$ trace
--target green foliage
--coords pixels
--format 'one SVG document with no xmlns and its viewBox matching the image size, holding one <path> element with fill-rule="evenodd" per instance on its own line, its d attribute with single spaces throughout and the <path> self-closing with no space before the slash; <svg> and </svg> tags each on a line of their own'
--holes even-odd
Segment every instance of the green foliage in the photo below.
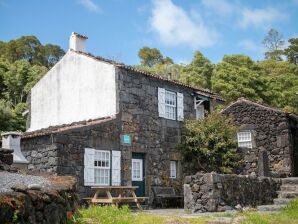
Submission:
<svg viewBox="0 0 298 224">
<path fill-rule="evenodd" d="M 179 147 L 183 155 L 184 159 L 190 167 L 186 168 L 192 172 L 194 170 L 202 170 L 208 172 L 214 171 L 222 173 L 230 173 L 240 166 L 242 162 L 236 150 L 237 147 L 236 142 L 236 134 L 237 130 L 231 120 L 217 112 L 212 112 L 207 118 L 200 120 L 191 120 L 185 121 L 185 127 L 182 136 L 181 144 Z"/>
<path fill-rule="evenodd" d="M 12 114 L 11 106 L 9 102 L 5 101 L 4 99 L 0 99 L 0 132 L 2 131 L 9 130 L 11 127 L 11 120 L 13 115 Z"/>
<path fill-rule="evenodd" d="M 6 58 L 10 62 L 12 63 L 18 60 L 24 60 L 28 61 L 31 65 L 41 65 L 45 66 L 49 68 L 53 66 L 65 53 L 63 49 L 56 45 L 48 44 L 43 46 L 38 39 L 34 36 L 23 36 L 15 40 L 11 40 L 8 42 L 0 42 L 0 57 Z"/>
<path fill-rule="evenodd" d="M 265 37 L 262 43 L 267 50 L 267 52 L 265 52 L 265 58 L 268 59 L 276 60 L 281 61 L 282 59 L 283 52 L 282 48 L 284 45 L 284 41 L 282 35 L 278 31 L 274 29 L 270 29 L 268 33 Z"/>
<path fill-rule="evenodd" d="M 138 55 L 141 60 L 141 65 L 148 66 L 148 67 L 152 67 L 157 64 L 159 64 L 163 62 L 163 56 L 158 49 L 154 48 L 144 47 L 139 50 Z"/>
<path fill-rule="evenodd" d="M 260 75 L 256 67 L 254 62 L 247 56 L 243 55 L 225 55 L 222 61 L 216 65 L 216 67 L 212 77 L 212 89 L 219 94 L 224 97 L 227 102 L 233 101 L 241 97 L 246 97 L 253 100 L 262 101 L 262 93 L 265 88 L 263 79 Z"/>
<path fill-rule="evenodd" d="M 201 87 L 211 89 L 211 78 L 213 71 L 214 66 L 212 64 L 201 52 L 197 51 L 196 51 L 194 55 L 194 57 L 191 63 L 190 64 L 185 66 L 182 70 L 181 75 L 179 80 L 189 85 L 196 87 Z"/>
<path fill-rule="evenodd" d="M 287 41 L 291 44 L 284 50 L 284 52 L 289 62 L 294 63 L 292 64 L 298 65 L 298 38 L 292 38 Z"/>
<path fill-rule="evenodd" d="M 77 222 L 75 223 L 90 223 L 111 224 L 129 224 L 133 223 L 134 218 L 131 212 L 127 206 L 123 206 L 122 208 L 118 208 L 109 206 L 99 207 L 101 206 L 91 206 L 90 208 L 84 209 L 79 210 L 80 216 Z"/>
<path fill-rule="evenodd" d="M 262 101 L 275 107 L 286 109 L 286 108 L 292 112 L 298 114 L 298 94 L 297 96 L 298 88 L 298 67 L 295 65 L 288 62 L 281 62 L 273 60 L 267 60 L 257 63 L 260 70 L 261 75 L 263 78 L 264 84 L 266 87 L 262 94 Z"/>
</svg>

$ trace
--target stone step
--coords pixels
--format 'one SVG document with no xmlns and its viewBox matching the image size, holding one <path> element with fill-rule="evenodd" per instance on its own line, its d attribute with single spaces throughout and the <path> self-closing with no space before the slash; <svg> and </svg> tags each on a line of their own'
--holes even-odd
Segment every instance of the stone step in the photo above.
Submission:
<svg viewBox="0 0 298 224">
<path fill-rule="evenodd" d="M 275 205 L 286 205 L 293 199 L 283 198 L 277 198 L 273 200 Z"/>
<path fill-rule="evenodd" d="M 270 212 L 277 211 L 281 210 L 281 209 L 286 207 L 286 205 L 262 205 L 257 207 L 260 212 Z"/>
<path fill-rule="evenodd" d="M 285 185 L 283 184 L 288 185 L 298 185 L 298 177 L 291 177 L 289 178 L 283 178 L 282 181 L 282 185 Z"/>
<path fill-rule="evenodd" d="M 278 191 L 278 198 L 293 198 L 298 197 L 298 192 L 296 191 Z"/>
<path fill-rule="evenodd" d="M 286 185 L 282 185 L 281 187 L 281 191 L 297 191 L 298 193 L 298 185 L 284 184 Z"/>
</svg>

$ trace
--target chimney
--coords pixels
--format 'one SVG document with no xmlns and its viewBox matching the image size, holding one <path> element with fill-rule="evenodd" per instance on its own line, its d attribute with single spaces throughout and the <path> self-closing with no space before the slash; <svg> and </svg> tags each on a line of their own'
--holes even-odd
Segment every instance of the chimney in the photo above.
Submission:
<svg viewBox="0 0 298 224">
<path fill-rule="evenodd" d="M 28 162 L 26 158 L 23 155 L 21 151 L 20 144 L 20 142 L 22 134 L 19 132 L 7 132 L 2 134 L 2 148 L 11 149 L 13 149 L 13 163 L 20 164 L 27 164 Z"/>
<path fill-rule="evenodd" d="M 75 32 L 72 32 L 71 37 L 70 35 L 69 45 L 69 49 L 75 50 L 76 51 L 85 52 L 85 45 L 86 41 L 88 38 L 88 37 Z"/>
</svg>

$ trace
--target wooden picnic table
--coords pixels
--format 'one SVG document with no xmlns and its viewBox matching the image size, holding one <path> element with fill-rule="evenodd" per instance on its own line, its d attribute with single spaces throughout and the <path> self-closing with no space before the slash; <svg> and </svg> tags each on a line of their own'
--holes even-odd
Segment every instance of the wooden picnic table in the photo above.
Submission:
<svg viewBox="0 0 298 224">
<path fill-rule="evenodd" d="M 93 197 L 88 199 L 91 199 L 91 203 L 110 204 L 114 206 L 118 206 L 118 203 L 129 203 L 134 202 L 141 211 L 142 209 L 140 202 L 146 201 L 145 200 L 149 197 L 137 197 L 135 193 L 135 190 L 139 187 L 137 186 L 93 186 L 92 189 L 96 189 L 96 191 Z M 107 197 L 99 197 L 101 192 L 105 192 L 106 196 Z M 115 197 L 112 196 L 112 192 L 114 192 L 118 195 Z M 126 192 L 128 194 L 123 194 Z"/>
</svg>

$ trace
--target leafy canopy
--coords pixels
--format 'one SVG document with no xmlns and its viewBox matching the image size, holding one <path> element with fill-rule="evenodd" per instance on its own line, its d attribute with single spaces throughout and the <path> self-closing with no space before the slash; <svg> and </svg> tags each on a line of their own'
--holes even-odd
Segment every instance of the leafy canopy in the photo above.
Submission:
<svg viewBox="0 0 298 224">
<path fill-rule="evenodd" d="M 242 164 L 239 155 L 236 151 L 236 139 L 235 139 L 237 130 L 231 120 L 217 112 L 213 112 L 203 120 L 189 120 L 185 121 L 185 127 L 182 136 L 181 144 L 179 147 L 183 155 L 183 159 L 189 162 L 185 163 L 189 172 L 197 171 L 199 170 L 209 172 L 214 171 L 222 173 L 231 173 Z"/>
</svg>

